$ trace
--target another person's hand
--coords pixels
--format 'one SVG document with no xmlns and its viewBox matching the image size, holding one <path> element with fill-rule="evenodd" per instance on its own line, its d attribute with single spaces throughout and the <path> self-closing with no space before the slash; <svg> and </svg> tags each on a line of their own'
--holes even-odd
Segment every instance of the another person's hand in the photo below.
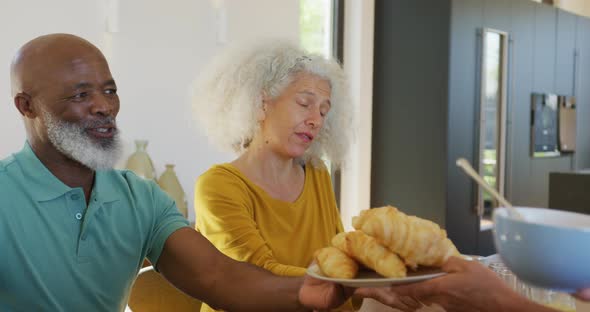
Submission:
<svg viewBox="0 0 590 312">
<path fill-rule="evenodd" d="M 580 290 L 575 294 L 573 296 L 581 300 L 586 301 L 590 301 L 590 288 L 585 288 L 587 289 L 582 289 Z"/>
<path fill-rule="evenodd" d="M 363 297 L 369 297 L 395 308 L 405 311 L 414 311 L 416 307 L 411 300 L 412 299 L 422 305 L 438 304 L 448 311 L 552 311 L 531 302 L 514 292 L 493 272 L 478 262 L 452 257 L 443 265 L 442 269 L 449 274 L 423 282 L 386 288 L 359 288 L 355 293 Z"/>
<path fill-rule="evenodd" d="M 355 289 L 317 279 L 310 276 L 306 275 L 299 293 L 299 300 L 302 305 L 309 309 L 320 310 L 326 310 L 338 307 L 344 303 L 353 293 Z"/>
</svg>

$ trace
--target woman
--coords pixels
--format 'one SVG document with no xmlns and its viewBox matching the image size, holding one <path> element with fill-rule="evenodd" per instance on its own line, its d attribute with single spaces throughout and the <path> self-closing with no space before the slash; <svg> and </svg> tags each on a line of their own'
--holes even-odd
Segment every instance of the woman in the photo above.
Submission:
<svg viewBox="0 0 590 312">
<path fill-rule="evenodd" d="M 193 103 L 196 114 L 213 142 L 238 154 L 233 162 L 213 166 L 197 180 L 195 193 L 196 228 L 224 253 L 237 260 L 249 262 L 279 275 L 288 276 L 303 276 L 316 250 L 329 245 L 331 238 L 343 229 L 337 209 L 329 172 L 320 157 L 326 156 L 334 166 L 340 164 L 349 144 L 352 115 L 343 70 L 336 61 L 317 55 L 311 55 L 288 43 L 275 41 L 245 49 L 233 49 L 216 61 L 198 84 Z M 208 306 L 200 311 L 212 311 Z"/>
</svg>

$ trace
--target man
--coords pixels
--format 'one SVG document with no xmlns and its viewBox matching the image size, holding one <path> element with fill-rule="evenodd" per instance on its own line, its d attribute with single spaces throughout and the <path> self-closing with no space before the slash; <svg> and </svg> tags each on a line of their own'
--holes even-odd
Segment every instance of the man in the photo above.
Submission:
<svg viewBox="0 0 590 312">
<path fill-rule="evenodd" d="M 283 311 L 309 309 L 324 309 L 337 306 L 350 296 L 350 291 L 341 287 L 309 278 L 289 278 L 275 276 L 254 266 L 234 261 L 218 252 L 206 239 L 189 227 L 187 222 L 177 211 L 173 201 L 153 183 L 140 179 L 131 172 L 111 170 L 121 151 L 115 119 L 119 110 L 117 88 L 104 56 L 95 46 L 81 38 L 66 34 L 53 34 L 36 38 L 23 46 L 18 52 L 11 66 L 12 93 L 15 105 L 23 118 L 28 139 L 23 149 L 0 162 L 0 311 L 121 311 L 125 307 L 133 281 L 145 257 L 153 263 L 158 271 L 179 289 L 216 307 L 228 310 L 259 311 Z"/>
</svg>

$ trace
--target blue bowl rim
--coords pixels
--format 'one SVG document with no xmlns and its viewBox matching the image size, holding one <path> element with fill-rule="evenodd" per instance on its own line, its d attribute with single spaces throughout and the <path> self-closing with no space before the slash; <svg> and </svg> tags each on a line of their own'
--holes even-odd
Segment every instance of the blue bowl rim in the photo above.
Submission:
<svg viewBox="0 0 590 312">
<path fill-rule="evenodd" d="M 496 218 L 500 218 L 507 219 L 511 222 L 523 224 L 530 226 L 537 226 L 553 228 L 557 230 L 565 230 L 578 231 L 588 233 L 590 233 L 590 226 L 586 227 L 574 226 L 563 226 L 551 224 L 540 223 L 532 222 L 525 220 L 521 220 L 510 217 L 507 212 L 506 215 L 502 215 L 498 212 L 507 211 L 507 208 L 503 207 L 498 207 L 493 210 L 493 219 L 496 224 Z M 527 207 L 515 206 L 514 208 L 518 210 L 544 210 L 549 211 L 583 216 L 590 217 L 590 215 L 574 212 L 562 210 L 553 209 L 545 208 Z"/>
</svg>

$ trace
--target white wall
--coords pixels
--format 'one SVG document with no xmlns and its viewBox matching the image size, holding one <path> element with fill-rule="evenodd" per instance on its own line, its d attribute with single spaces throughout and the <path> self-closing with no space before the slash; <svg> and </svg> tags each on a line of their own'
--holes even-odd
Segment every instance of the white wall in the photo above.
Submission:
<svg viewBox="0 0 590 312">
<path fill-rule="evenodd" d="M 5 30 L 0 45 L 0 98 L 5 102 L 0 107 L 0 122 L 1 128 L 0 159 L 20 149 L 25 139 L 22 123 L 11 99 L 8 78 L 9 64 L 14 52 L 24 43 L 38 35 L 56 32 L 67 32 L 82 36 L 99 46 L 108 58 L 119 89 L 121 108 L 118 120 L 127 147 L 126 158 L 134 150 L 132 140 L 138 138 L 149 140 L 148 152 L 154 161 L 158 175 L 162 173 L 165 163 L 176 163 L 176 171 L 187 196 L 190 218 L 193 219 L 193 185 L 198 176 L 213 164 L 231 160 L 233 155 L 221 153 L 209 143 L 193 120 L 189 100 L 189 86 L 200 70 L 224 46 L 217 41 L 216 5 L 227 11 L 227 41 L 260 37 L 280 37 L 298 41 L 299 35 L 299 0 L 293 0 L 215 0 L 119 0 L 118 5 L 118 33 L 106 33 L 107 6 L 110 0 L 56 0 L 52 1 L 36 0 L 2 1 L 0 5 L 0 27 Z"/>
</svg>

